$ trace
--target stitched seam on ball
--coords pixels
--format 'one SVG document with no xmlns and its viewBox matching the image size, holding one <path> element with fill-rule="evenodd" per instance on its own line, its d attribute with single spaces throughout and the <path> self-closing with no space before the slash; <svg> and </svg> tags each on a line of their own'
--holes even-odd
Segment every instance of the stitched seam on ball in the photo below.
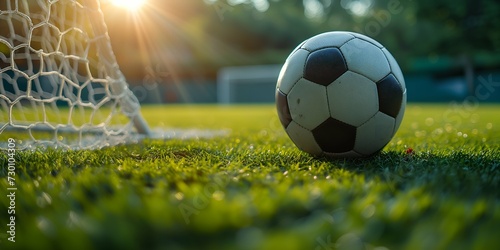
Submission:
<svg viewBox="0 0 500 250">
<path fill-rule="evenodd" d="M 358 72 L 352 70 L 348 70 L 350 71 L 357 74 L 362 76 L 373 82 L 375 85 L 378 81 L 373 80 L 369 77 L 368 76 Z M 385 77 L 386 76 L 382 77 L 379 81 L 385 78 Z"/>
<path fill-rule="evenodd" d="M 369 77 L 361 73 L 351 70 L 349 66 L 346 58 L 340 47 L 339 46 L 339 50 L 342 55 L 342 56 L 344 59 L 346 66 L 346 67 L 348 70 L 349 71 L 365 77 L 366 78 L 376 83 L 375 81 L 374 81 Z M 341 47 L 345 45 L 348 42 L 344 43 L 345 44 L 341 46 Z M 355 39 L 358 37 L 353 38 Z"/>
<path fill-rule="evenodd" d="M 387 57 L 383 51 L 382 50 L 384 47 L 381 48 L 374 44 L 364 39 L 358 37 L 354 37 L 354 38 L 350 40 L 345 42 L 342 46 L 339 47 L 339 50 L 343 57 L 346 64 L 346 68 L 350 71 L 354 73 L 356 73 L 365 77 L 375 82 L 376 84 L 376 82 L 369 77 L 361 73 L 356 72 L 350 69 L 348 63 L 344 54 L 341 49 L 341 47 L 348 43 L 350 41 L 355 39 L 359 39 L 361 40 L 369 43 L 380 49 L 384 55 L 388 64 L 389 64 L 390 72 L 389 74 L 392 73 L 392 68 Z M 378 80 L 379 81 L 385 78 L 387 75 Z M 398 82 L 399 84 L 399 81 Z M 400 84 L 401 86 L 401 83 Z"/>
<path fill-rule="evenodd" d="M 378 83 L 372 80 L 372 79 L 365 75 L 361 73 L 359 73 L 355 71 L 348 69 L 348 71 L 353 72 L 351 73 L 357 74 L 366 78 L 371 81 L 376 85 Z M 383 76 L 385 77 L 381 78 L 381 80 L 385 78 L 387 76 Z"/>
<path fill-rule="evenodd" d="M 328 89 L 325 85 L 326 99 L 327 97 L 327 103 L 329 115 L 332 119 L 333 118 L 332 115 L 330 107 L 330 103 L 329 98 Z"/>
<path fill-rule="evenodd" d="M 285 94 L 287 97 L 288 99 L 288 96 L 298 82 L 303 79 L 306 80 L 308 80 L 303 77 L 302 75 L 300 78 L 293 83 L 291 87 L 289 92 L 287 93 L 289 94 Z"/>
<path fill-rule="evenodd" d="M 356 37 L 354 38 L 357 38 L 361 40 L 365 41 L 377 47 L 378 48 L 382 49 L 385 48 L 382 44 L 378 43 L 383 47 L 380 47 L 376 44 L 368 40 L 364 39 L 361 37 L 354 36 Z M 371 38 L 371 39 L 375 40 L 376 39 Z"/>
<path fill-rule="evenodd" d="M 288 96 L 288 95 L 298 82 L 299 81 L 302 79 L 305 79 L 304 76 L 305 69 L 306 65 L 306 63 L 304 63 L 304 67 L 303 65 L 301 76 L 296 80 L 295 80 L 290 88 L 290 89 L 286 95 Z M 307 62 L 307 60 L 310 55 L 310 51 L 307 50 L 303 48 L 299 48 L 298 50 L 293 53 L 295 53 L 299 50 L 303 49 L 304 50 L 309 52 L 309 53 L 306 58 L 305 62 Z M 279 88 L 281 91 L 281 84 Z"/>
<path fill-rule="evenodd" d="M 341 45 L 337 47 L 338 46 L 326 46 L 317 48 L 313 50 L 311 50 L 304 48 L 300 48 L 307 51 L 311 53 L 322 49 L 333 48 L 339 49 L 340 51 L 340 47 L 344 45 L 345 43 Z"/>
<path fill-rule="evenodd" d="M 353 37 L 349 39 L 342 44 L 338 46 L 330 46 L 320 47 L 313 50 L 310 50 L 302 47 L 303 45 L 301 47 L 301 49 L 303 49 L 310 52 L 316 51 L 321 49 L 330 48 L 336 48 L 340 50 L 340 46 L 341 47 L 350 41 L 357 38 L 357 37 L 352 34 L 349 33 L 351 32 L 345 32 L 351 36 Z M 312 39 L 307 39 L 309 40 L 305 40 L 308 41 Z M 378 47 L 377 45 L 376 47 Z"/>
<path fill-rule="evenodd" d="M 388 62 L 390 69 L 391 72 L 393 72 L 393 69 L 391 63 L 389 63 L 389 59 L 386 54 L 387 53 L 384 53 L 383 49 L 381 49 L 383 54 L 386 59 L 387 63 Z M 386 51 L 388 52 L 387 48 Z"/>
<path fill-rule="evenodd" d="M 397 78 L 393 71 L 391 69 L 391 72 L 390 72 L 379 80 L 380 81 L 375 82 L 375 84 L 376 84 L 382 80 L 386 78 L 390 75 L 392 74 L 395 79 L 398 83 L 398 86 L 401 91 L 403 91 L 403 93 L 406 92 L 406 89 L 403 90 L 402 85 Z"/>
<path fill-rule="evenodd" d="M 380 105 L 378 108 L 378 111 L 374 114 L 368 119 L 365 122 L 358 126 L 359 127 L 365 124 L 370 120 L 379 112 L 380 112 Z M 350 71 L 354 73 L 362 76 L 365 77 L 371 81 L 376 85 L 377 85 L 377 83 L 372 81 L 371 79 L 367 77 L 362 74 L 352 71 Z M 381 79 L 384 79 L 386 77 L 388 76 L 386 76 Z M 377 91 L 377 96 L 378 94 L 378 89 Z M 390 72 L 388 75 L 391 74 Z"/>
<path fill-rule="evenodd" d="M 342 58 L 344 59 L 343 61 L 345 64 L 345 68 L 346 66 L 347 71 L 350 71 L 347 61 L 346 57 L 345 56 L 340 47 L 338 48 L 340 53 L 341 53 Z M 344 43 L 341 47 L 345 44 L 347 43 L 348 42 Z M 342 73 L 345 74 L 345 73 L 346 72 Z"/>
<path fill-rule="evenodd" d="M 386 53 L 390 53 L 386 48 L 382 48 L 384 49 L 381 49 L 387 62 L 388 62 L 390 69 L 390 73 L 385 76 L 381 79 L 381 80 L 385 78 L 390 74 L 395 72 L 394 71 L 393 68 L 386 54 L 383 50 L 385 49 L 388 52 Z M 394 77 L 399 84 L 400 89 L 403 91 L 402 84 L 396 76 L 396 75 L 392 74 L 394 75 Z M 404 90 L 406 93 L 406 88 Z M 395 58 L 394 59 L 395 61 Z"/>
<path fill-rule="evenodd" d="M 358 73 L 354 71 L 348 70 L 349 71 L 355 74 L 357 74 L 366 78 L 371 81 L 375 84 L 376 87 L 377 85 L 378 84 L 366 76 L 362 74 Z M 366 123 L 372 118 L 379 112 L 380 112 L 380 105 L 378 105 L 378 109 L 377 109 L 378 111 L 363 123 L 361 125 L 357 126 L 357 127 L 361 126 Z M 331 117 L 335 119 L 331 114 L 330 115 Z M 378 95 L 378 89 L 377 91 L 377 97 Z M 328 97 L 328 91 L 327 93 L 327 99 Z M 330 105 L 328 105 L 329 107 L 330 110 Z M 386 77 L 382 78 L 383 79 Z"/>
<path fill-rule="evenodd" d="M 309 129 L 303 126 L 296 121 L 292 118 L 292 121 L 300 127 L 312 133 L 312 130 Z"/>
<path fill-rule="evenodd" d="M 379 112 L 384 113 L 382 112 L 379 110 L 376 112 L 364 122 L 358 126 L 357 127 L 357 128 L 362 126 L 367 123 L 373 118 L 379 113 Z"/>
</svg>

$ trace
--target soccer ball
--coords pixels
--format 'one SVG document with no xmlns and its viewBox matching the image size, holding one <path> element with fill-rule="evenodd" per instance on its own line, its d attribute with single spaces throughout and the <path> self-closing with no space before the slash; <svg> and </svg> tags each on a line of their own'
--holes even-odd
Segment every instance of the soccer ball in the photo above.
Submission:
<svg viewBox="0 0 500 250">
<path fill-rule="evenodd" d="M 390 141 L 401 124 L 406 104 L 406 89 L 403 75 L 394 57 L 378 42 L 366 36 L 351 32 L 327 32 L 315 36 L 303 42 L 290 54 L 281 70 L 277 83 L 276 96 L 276 103 L 279 118 L 288 135 L 298 148 L 313 155 L 323 155 L 335 157 L 366 157 L 378 152 Z"/>
</svg>

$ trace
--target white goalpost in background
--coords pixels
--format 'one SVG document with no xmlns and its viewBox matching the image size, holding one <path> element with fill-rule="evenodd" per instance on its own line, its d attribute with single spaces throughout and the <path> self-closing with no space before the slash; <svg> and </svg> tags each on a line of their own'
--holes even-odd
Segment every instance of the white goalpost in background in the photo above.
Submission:
<svg viewBox="0 0 500 250">
<path fill-rule="evenodd" d="M 227 67 L 220 70 L 217 77 L 217 101 L 221 104 L 248 103 L 269 103 L 274 102 L 274 95 L 276 87 L 276 84 L 282 65 L 255 65 L 251 66 L 247 66 Z"/>
<path fill-rule="evenodd" d="M 140 104 L 129 88 L 125 78 L 119 68 L 112 50 L 106 27 L 98 0 L 7 0 L 0 3 L 0 135 L 8 136 L 12 133 L 20 138 L 18 144 L 20 148 L 42 145 L 76 149 L 95 148 L 122 143 L 132 135 L 149 135 L 150 131 L 140 112 Z M 5 147 L 0 143 L 0 149 Z"/>
</svg>

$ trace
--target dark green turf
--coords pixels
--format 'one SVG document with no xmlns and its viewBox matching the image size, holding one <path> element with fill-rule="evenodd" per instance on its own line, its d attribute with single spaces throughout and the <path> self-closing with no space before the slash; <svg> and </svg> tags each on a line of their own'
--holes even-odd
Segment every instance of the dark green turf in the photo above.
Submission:
<svg viewBox="0 0 500 250">
<path fill-rule="evenodd" d="M 473 106 L 458 103 L 450 105 L 409 105 L 400 131 L 381 153 L 368 159 L 352 160 L 313 158 L 299 151 L 285 135 L 272 106 L 241 106 L 237 107 L 193 106 L 143 107 L 144 116 L 154 126 L 166 126 L 180 128 L 230 129 L 231 135 L 214 139 L 157 141 L 151 140 L 135 145 L 114 147 L 95 151 L 69 151 L 18 152 L 15 157 L 17 162 L 16 191 L 16 244 L 6 241 L 8 217 L 7 178 L 7 155 L 1 155 L 0 188 L 0 248 L 38 249 L 333 249 L 496 249 L 500 244 L 498 230 L 500 223 L 500 105 L 483 105 Z"/>
</svg>

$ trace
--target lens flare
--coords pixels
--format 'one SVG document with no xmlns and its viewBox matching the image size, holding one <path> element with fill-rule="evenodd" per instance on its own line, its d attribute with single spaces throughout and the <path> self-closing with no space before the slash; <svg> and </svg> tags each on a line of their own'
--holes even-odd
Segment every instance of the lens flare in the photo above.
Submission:
<svg viewBox="0 0 500 250">
<path fill-rule="evenodd" d="M 139 9 L 145 4 L 146 0 L 111 0 L 112 3 L 116 6 L 121 7 L 127 9 L 131 11 L 135 11 Z"/>
</svg>

